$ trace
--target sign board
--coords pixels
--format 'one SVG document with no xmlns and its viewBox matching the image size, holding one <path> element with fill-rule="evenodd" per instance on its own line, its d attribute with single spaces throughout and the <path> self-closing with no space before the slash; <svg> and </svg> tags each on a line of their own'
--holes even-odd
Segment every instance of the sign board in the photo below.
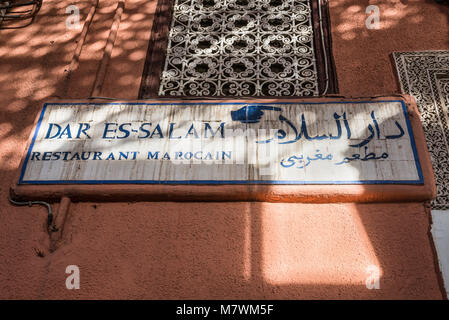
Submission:
<svg viewBox="0 0 449 320">
<path fill-rule="evenodd" d="M 413 135 L 404 101 L 368 101 L 360 102 L 295 103 L 290 102 L 260 103 L 53 103 L 45 104 L 36 127 L 23 165 L 19 184 L 100 184 L 112 183 L 177 184 L 423 184 L 423 178 Z"/>
</svg>

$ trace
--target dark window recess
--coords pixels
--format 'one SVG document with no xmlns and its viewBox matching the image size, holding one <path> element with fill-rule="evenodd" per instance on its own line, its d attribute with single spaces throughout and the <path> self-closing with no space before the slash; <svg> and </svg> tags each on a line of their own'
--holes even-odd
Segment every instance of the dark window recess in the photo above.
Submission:
<svg viewBox="0 0 449 320">
<path fill-rule="evenodd" d="M 140 99 L 163 97 L 262 97 L 298 97 L 319 96 L 338 92 L 334 63 L 331 50 L 330 26 L 327 0 L 321 0 L 321 25 L 318 0 L 159 0 L 147 54 L 139 95 Z"/>
</svg>

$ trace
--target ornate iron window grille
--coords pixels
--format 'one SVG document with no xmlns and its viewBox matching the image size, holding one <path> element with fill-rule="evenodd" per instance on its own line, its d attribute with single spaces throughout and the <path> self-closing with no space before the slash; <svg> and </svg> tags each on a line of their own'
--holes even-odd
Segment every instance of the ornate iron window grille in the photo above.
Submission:
<svg viewBox="0 0 449 320">
<path fill-rule="evenodd" d="M 29 25 L 33 22 L 35 17 L 39 11 L 42 4 L 42 0 L 0 0 L 0 29 L 12 29 L 25 27 Z"/>
<path fill-rule="evenodd" d="M 329 26 L 326 1 L 324 11 L 320 1 L 311 0 L 160 0 L 154 25 L 142 82 L 139 98 L 184 96 L 182 97 L 220 97 L 239 96 L 243 97 L 302 96 L 315 96 L 337 92 L 337 87 L 330 48 Z"/>
</svg>

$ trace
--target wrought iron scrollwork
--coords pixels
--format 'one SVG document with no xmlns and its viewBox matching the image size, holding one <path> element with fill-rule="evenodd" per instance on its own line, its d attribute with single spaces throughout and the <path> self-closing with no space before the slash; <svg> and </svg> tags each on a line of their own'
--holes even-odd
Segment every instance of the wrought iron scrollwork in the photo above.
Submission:
<svg viewBox="0 0 449 320">
<path fill-rule="evenodd" d="M 20 28 L 25 27 L 29 25 L 33 22 L 35 17 L 40 9 L 42 4 L 42 0 L 0 0 L 0 29 L 9 29 Z"/>
<path fill-rule="evenodd" d="M 176 0 L 170 33 L 165 64 L 161 77 L 159 96 L 318 96 L 318 79 L 313 39 L 312 12 L 309 0 Z"/>
</svg>

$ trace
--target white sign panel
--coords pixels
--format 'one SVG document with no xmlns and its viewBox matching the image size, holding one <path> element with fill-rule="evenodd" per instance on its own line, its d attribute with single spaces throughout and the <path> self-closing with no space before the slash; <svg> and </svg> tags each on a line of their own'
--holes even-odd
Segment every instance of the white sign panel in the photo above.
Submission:
<svg viewBox="0 0 449 320">
<path fill-rule="evenodd" d="M 423 179 L 414 140 L 405 105 L 402 101 L 378 101 L 374 102 L 284 103 L 52 103 L 44 106 L 23 166 L 19 184 L 50 184 L 73 183 L 100 184 L 111 183 L 226 184 L 338 184 L 382 183 L 423 184 Z"/>
</svg>

